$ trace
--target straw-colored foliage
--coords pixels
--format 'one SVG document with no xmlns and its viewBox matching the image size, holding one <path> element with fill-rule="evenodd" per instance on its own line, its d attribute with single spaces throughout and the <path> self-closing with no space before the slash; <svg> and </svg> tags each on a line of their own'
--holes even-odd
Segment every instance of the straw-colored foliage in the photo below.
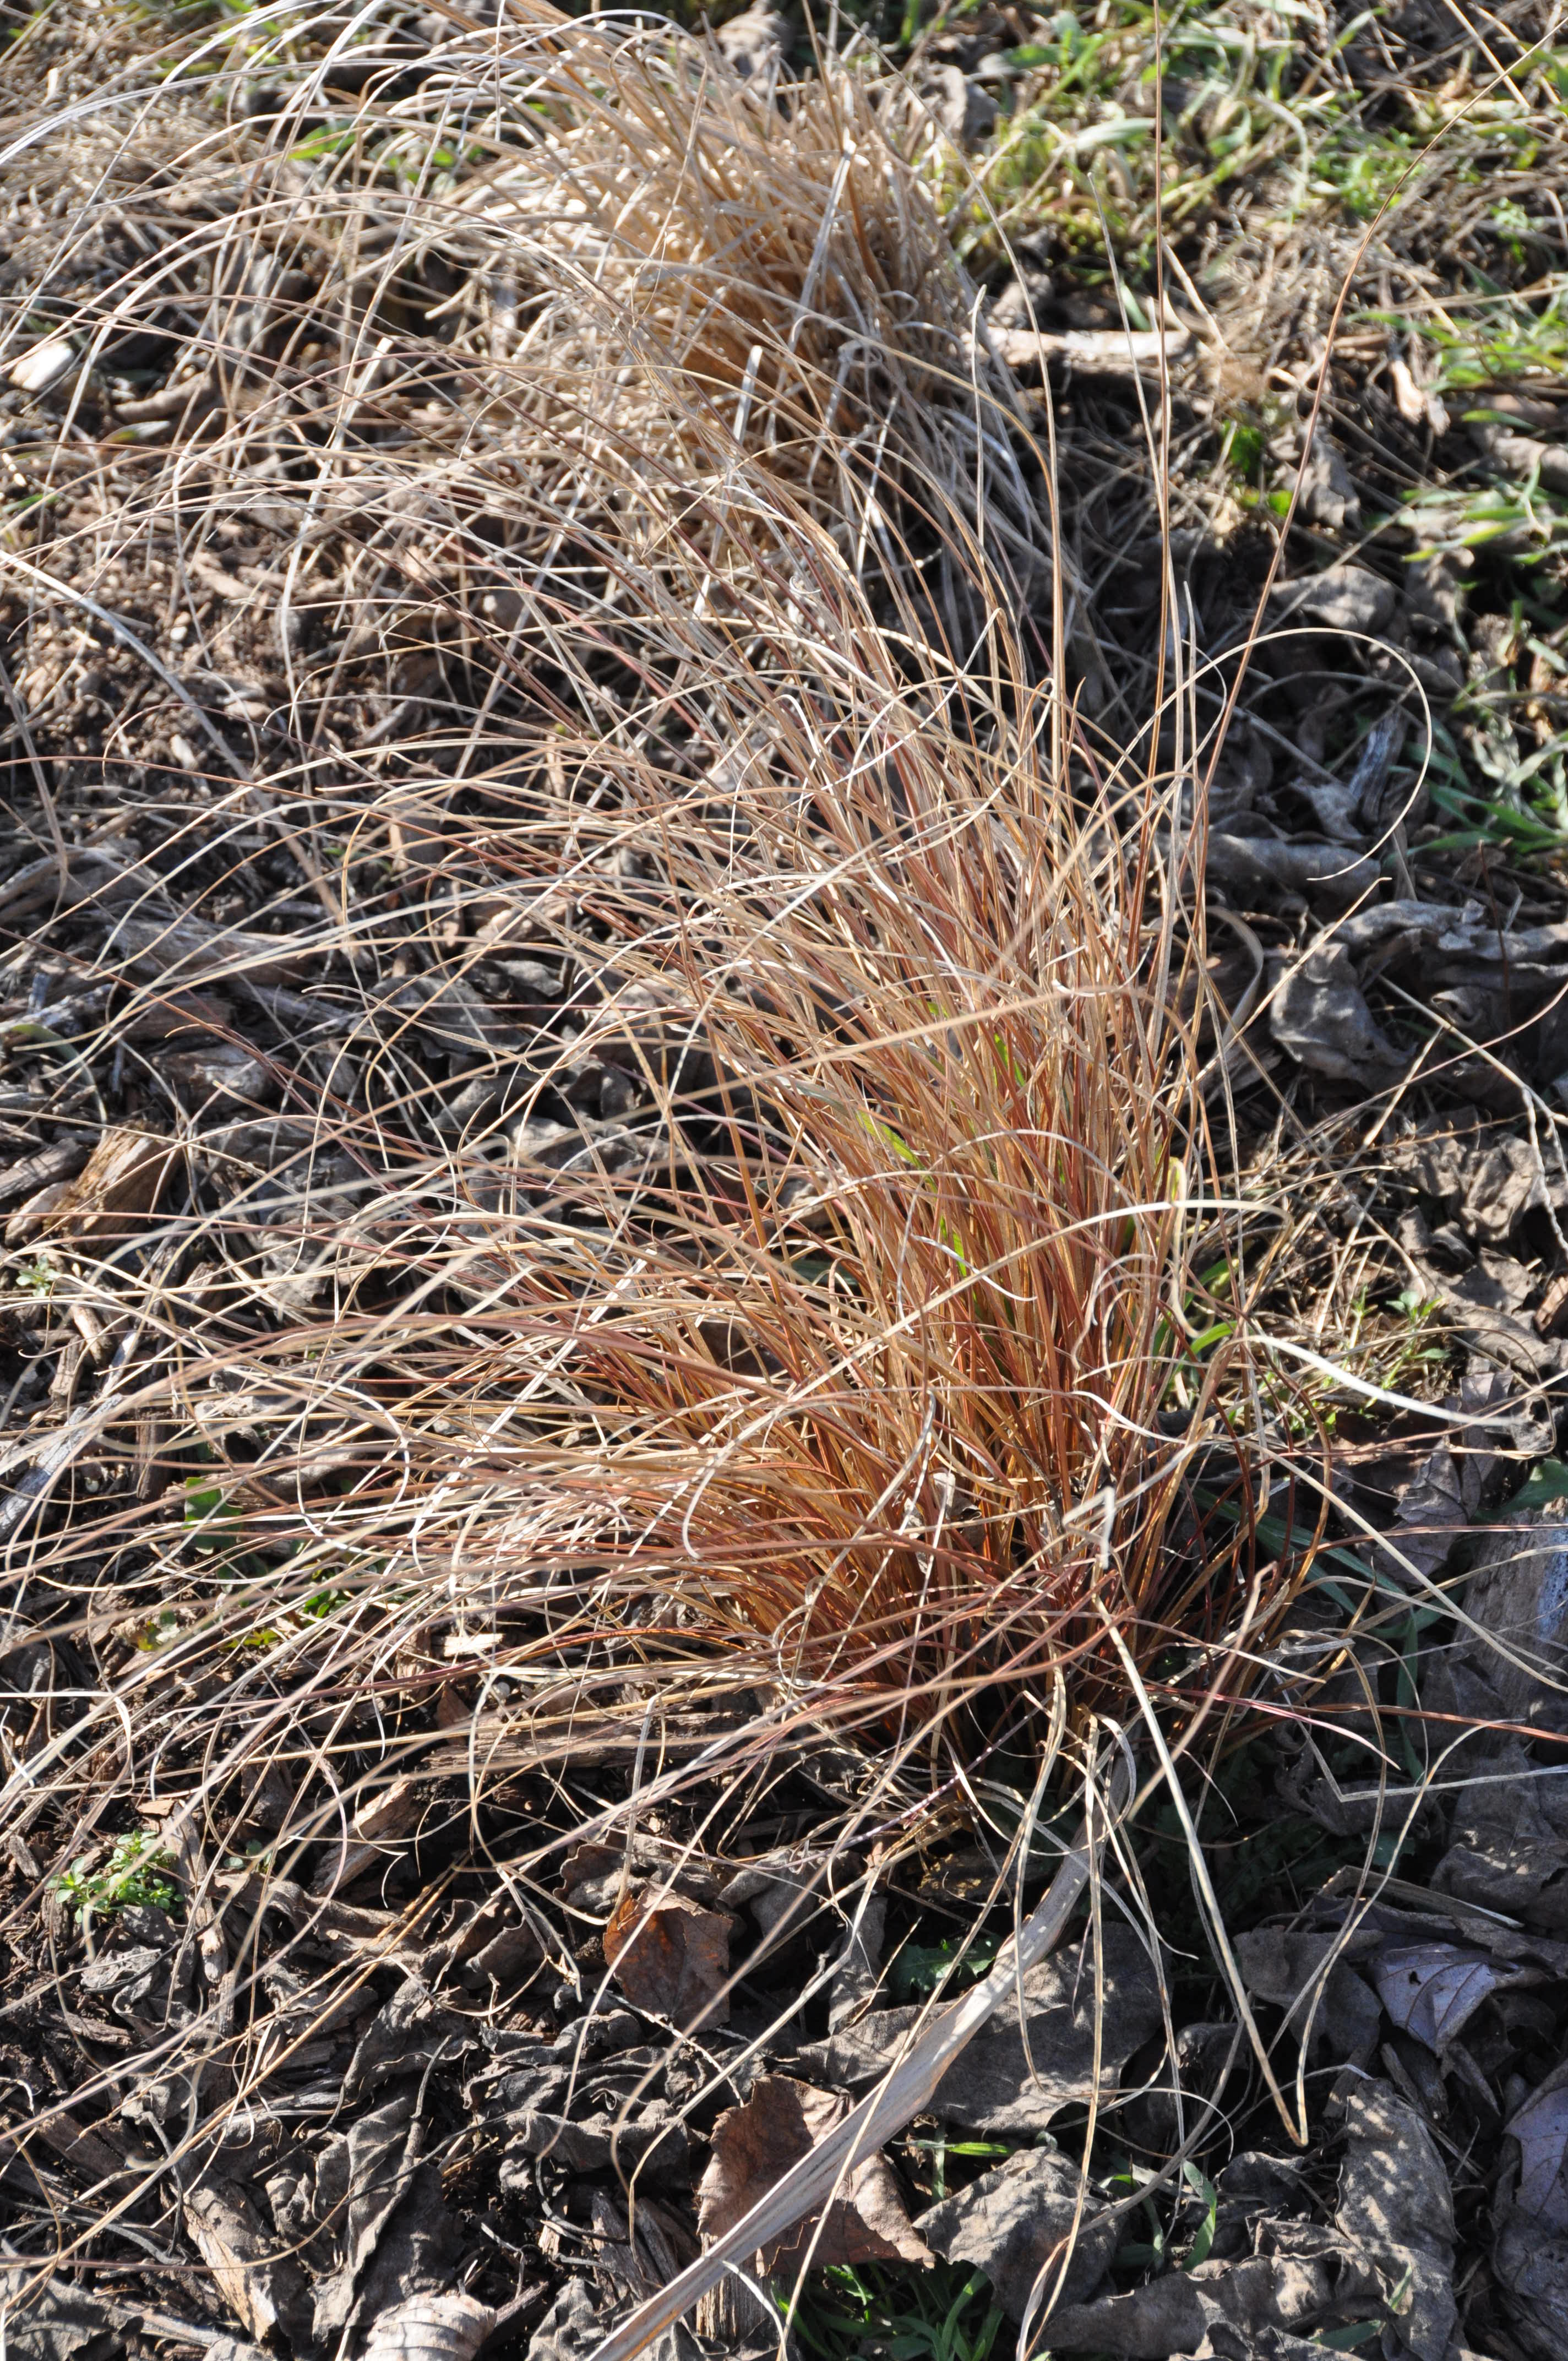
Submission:
<svg viewBox="0 0 1568 2361">
<path fill-rule="evenodd" d="M 1120 1691 L 1105 1624 L 1194 1695 L 1237 1685 L 1268 1620 L 1266 1583 L 1208 1563 L 1185 1488 L 1201 1447 L 1211 1485 L 1245 1476 L 1245 1362 L 1196 1279 L 1224 1256 L 1200 1090 L 1191 840 L 1159 781 L 1109 786 L 1080 746 L 1059 654 L 1071 587 L 1051 557 L 1049 468 L 970 327 L 974 296 L 853 72 L 831 72 L 775 112 L 690 38 L 559 20 L 543 9 L 439 47 L 411 84 L 394 57 L 347 102 L 287 11 L 187 43 L 161 81 L 133 66 L 37 157 L 41 254 L 51 188 L 71 192 L 65 259 L 102 260 L 65 324 L 104 383 L 137 333 L 183 345 L 153 432 L 125 432 L 46 538 L 12 535 L 17 589 L 65 620 L 112 609 L 141 691 L 169 697 L 192 659 L 273 681 L 278 702 L 250 756 L 203 720 L 200 794 L 166 800 L 142 866 L 116 873 L 100 973 L 137 951 L 118 1034 L 184 986 L 294 994 L 270 1150 L 175 1115 L 193 1193 L 147 1216 L 139 1258 L 45 1241 L 40 1285 L 141 1325 L 82 1446 L 142 1477 L 9 1533 L 40 1579 L 72 1579 L 87 1532 L 119 1614 L 88 1625 L 105 1689 L 90 1712 L 169 1731 L 195 1677 L 222 1690 L 209 1779 L 312 1704 L 322 1775 L 361 1699 L 396 1700 L 396 1754 L 467 1730 L 469 1772 L 555 1760 L 616 1726 L 654 1745 L 688 1705 L 718 1749 L 825 1723 L 967 1755 L 1066 1688 L 1078 1714 Z M 181 914 L 259 840 L 296 865 L 306 962 L 268 972 L 255 917 L 193 925 Z M 182 655 L 162 636 L 186 580 L 238 544 L 246 556 Z M 489 1006 L 504 961 L 541 1029 Z"/>
</svg>

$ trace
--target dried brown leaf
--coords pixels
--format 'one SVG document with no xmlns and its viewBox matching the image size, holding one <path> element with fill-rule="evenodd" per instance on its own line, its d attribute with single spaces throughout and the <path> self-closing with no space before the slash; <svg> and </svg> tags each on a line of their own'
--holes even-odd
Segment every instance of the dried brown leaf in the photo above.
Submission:
<svg viewBox="0 0 1568 2361">
<path fill-rule="evenodd" d="M 1398 598 L 1393 587 L 1368 568 L 1343 564 L 1279 588 L 1275 593 L 1271 608 L 1278 622 L 1299 627 L 1374 636 L 1382 632 L 1392 620 Z"/>
<path fill-rule="evenodd" d="M 1025 2032 L 1021 2029 L 1016 1994 L 1011 1992 L 931 2093 L 930 2109 L 940 2120 L 1001 2136 L 1034 2136 L 1066 2106 L 1087 2101 L 1092 2089 L 1097 2028 L 1102 2093 L 1109 2093 L 1125 2059 L 1157 2030 L 1161 2021 L 1158 1982 L 1146 1949 L 1130 1928 L 1109 1927 L 1102 1933 L 1100 1995 L 1088 1939 L 1031 1967 L 1022 1979 Z M 905 2053 L 923 2013 L 917 2005 L 874 2013 L 797 2053 L 801 2063 L 828 2081 L 860 2089 L 881 2079 Z"/>
<path fill-rule="evenodd" d="M 1287 971 L 1270 1010 L 1270 1029 L 1276 1041 L 1304 1065 L 1331 1078 L 1377 1089 L 1392 1082 L 1407 1063 L 1374 1021 L 1348 953 L 1339 944 L 1321 942 Z"/>
<path fill-rule="evenodd" d="M 1368 2079 L 1354 2081 L 1338 2099 L 1348 2136 L 1334 2224 L 1339 2236 L 1383 2284 L 1401 2343 L 1423 2361 L 1444 2361 L 1457 2322 L 1453 2283 L 1454 2225 L 1453 2198 L 1448 2170 L 1428 2126 L 1413 2106 L 1384 2083 Z"/>
<path fill-rule="evenodd" d="M 782 2076 L 760 2076 L 745 2103 L 720 2115 L 713 2135 L 711 2157 L 698 2191 L 698 2226 L 707 2246 L 723 2237 L 754 2203 L 845 2117 L 850 2103 L 845 2096 Z M 808 2254 L 816 2268 L 898 2259 L 928 2267 L 935 2258 L 910 2221 L 893 2169 L 880 2151 L 851 2169 L 817 2225 L 811 2216 L 773 2242 L 758 2257 L 758 2274 L 764 2277 Z"/>
<path fill-rule="evenodd" d="M 644 1889 L 625 1894 L 605 1929 L 604 1954 L 620 1988 L 634 2006 L 689 2028 L 700 2023 L 710 2026 L 728 2023 L 729 2004 L 724 1990 L 729 1972 L 729 1938 L 735 1922 L 725 1913 L 710 1911 L 675 1891 Z"/>
<path fill-rule="evenodd" d="M 466 2293 L 412 2296 L 382 2313 L 372 2324 L 363 2361 L 470 2361 L 496 2326 L 497 2315 L 491 2308 Z"/>
<path fill-rule="evenodd" d="M 291 2342 L 309 2331 L 310 2308 L 303 2274 L 292 2257 L 278 2251 L 254 2202 L 239 2183 L 212 2175 L 199 2180 L 184 2192 L 183 2210 L 186 2229 L 211 2272 L 221 2298 L 251 2336 L 264 2344 L 278 2334 Z"/>
<path fill-rule="evenodd" d="M 1106 2270 L 1122 2233 L 1116 2216 L 1106 2217 L 1099 2201 L 1087 2194 L 1080 2210 L 1080 2173 L 1069 2157 L 1052 2148 L 1025 2149 L 920 2216 L 916 2228 L 945 2260 L 970 2263 L 985 2274 L 999 2304 L 1012 2320 L 1021 2323 L 1037 2280 L 1047 2272 L 1047 2294 L 1066 2263 L 1060 2301 L 1079 2304 L 1091 2295 Z"/>
<path fill-rule="evenodd" d="M 1493 2266 L 1515 2337 L 1532 2361 L 1555 2361 L 1568 2346 L 1568 2064 L 1558 2066 L 1511 2116 L 1506 2127 L 1511 2146 L 1505 2148 L 1505 2170 L 1496 2198 Z"/>
</svg>

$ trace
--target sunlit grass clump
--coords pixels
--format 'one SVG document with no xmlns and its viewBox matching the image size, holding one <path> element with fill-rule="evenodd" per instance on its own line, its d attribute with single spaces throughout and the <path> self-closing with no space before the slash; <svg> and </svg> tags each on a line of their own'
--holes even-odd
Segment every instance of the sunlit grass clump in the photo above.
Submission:
<svg viewBox="0 0 1568 2361">
<path fill-rule="evenodd" d="M 200 39 L 153 93 L 127 84 L 96 202 L 157 216 L 160 260 L 63 325 L 86 348 L 190 290 L 170 376 L 195 390 L 165 441 L 137 445 L 132 547 L 277 533 L 270 807 L 349 945 L 328 996 L 335 1028 L 285 1101 L 314 1124 L 316 1162 L 256 1193 L 257 1215 L 195 1201 L 181 1269 L 214 1257 L 223 1321 L 190 1331 L 169 1299 L 136 1398 L 177 1478 L 114 1509 L 120 1565 L 199 1601 L 132 1660 L 138 1710 L 204 1661 L 247 1697 L 259 1680 L 349 1708 L 367 1676 L 472 1714 L 475 1772 L 682 1699 L 743 1706 L 756 1733 L 832 1726 L 972 1754 L 1047 1716 L 1125 1700 L 1129 1664 L 1196 1697 L 1239 1684 L 1284 1579 L 1223 1536 L 1211 1560 L 1201 1502 L 1247 1473 L 1245 1336 L 1195 1284 L 1227 1255 L 1201 1088 L 1214 1081 L 1190 810 L 1170 782 L 1107 776 L 1077 740 L 1062 648 L 1078 588 L 1051 532 L 1051 476 L 1005 381 L 969 333 L 975 301 L 927 194 L 853 73 L 828 72 L 774 111 L 683 36 L 569 22 L 543 9 L 363 77 L 353 141 L 310 149 L 333 67 L 257 12 L 242 63 Z M 504 957 L 555 978 L 567 1010 L 526 1039 L 503 1008 L 510 1068 L 464 1115 L 406 1051 L 435 985 L 481 1006 Z M 175 213 L 144 168 L 168 120 L 189 140 Z M 376 694 L 388 719 L 356 746 L 332 699 Z M 619 1114 L 582 1116 L 582 1076 L 605 1070 Z M 450 156 L 458 115 L 470 163 L 409 174 L 410 155 Z M 229 291 L 238 237 L 248 256 L 245 313 Z M 265 70 L 270 112 L 237 104 Z"/>
</svg>

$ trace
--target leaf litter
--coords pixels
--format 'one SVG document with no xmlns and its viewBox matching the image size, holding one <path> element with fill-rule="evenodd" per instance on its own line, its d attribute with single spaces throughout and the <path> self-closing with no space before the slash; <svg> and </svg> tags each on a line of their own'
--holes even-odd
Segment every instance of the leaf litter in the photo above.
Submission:
<svg viewBox="0 0 1568 2361">
<path fill-rule="evenodd" d="M 44 200 L 104 166 L 34 153 L 7 265 L 13 332 L 8 654 L 20 819 L 1 917 L 11 1398 L 5 1517 L 22 1584 L 6 1657 L 13 2088 L 28 2095 L 5 2150 L 10 2345 L 53 2356 L 159 2347 L 476 2353 L 494 2335 L 590 2351 L 616 2311 L 688 2264 L 724 2125 L 771 2106 L 819 2135 L 924 2020 L 877 2004 L 887 1930 L 926 1932 L 932 1895 L 1003 1894 L 1031 1783 L 959 1773 L 936 1808 L 794 1728 L 753 1752 L 745 1809 L 725 1808 L 704 1759 L 748 1726 L 723 1684 L 639 1682 L 636 1654 L 543 1684 L 498 1589 L 455 1612 L 395 1616 L 363 1660 L 347 1648 L 378 1567 L 343 1548 L 344 1502 L 400 1482 L 387 1323 L 418 1317 L 418 1273 L 439 1238 L 441 1328 L 456 1336 L 508 1283 L 496 1240 L 518 1207 L 598 1220 L 654 1169 L 736 1192 L 721 1146 L 672 1117 L 671 1090 L 733 1090 L 694 1000 L 649 982 L 639 938 L 668 922 L 658 830 L 615 799 L 635 674 L 617 640 L 617 504 L 581 469 L 549 597 L 531 609 L 514 585 L 533 559 L 504 462 L 487 454 L 459 518 L 437 490 L 455 420 L 517 399 L 516 356 L 563 295 L 510 283 L 485 154 L 430 147 L 469 37 L 372 15 L 289 29 L 243 71 L 243 184 L 193 84 L 176 76 L 154 152 L 118 148 L 63 246 Z M 1560 1527 L 1493 1525 L 1531 1465 L 1555 1465 L 1565 1268 L 1554 437 L 1563 430 L 1527 336 L 1549 334 L 1552 300 L 1514 300 L 1500 236 L 1529 254 L 1554 137 L 1531 23 L 1507 19 L 1529 100 L 1476 96 L 1493 32 L 1403 27 L 1397 93 L 1359 35 L 1259 16 L 1261 51 L 1336 88 L 1367 132 L 1450 118 L 1465 199 L 1439 236 L 1420 181 L 1377 225 L 1338 342 L 1327 312 L 1354 237 L 1356 170 L 1330 141 L 1332 199 L 1297 222 L 1288 268 L 1261 239 L 1293 137 L 1221 50 L 1181 92 L 1179 189 L 1263 197 L 1205 277 L 1206 313 L 1148 314 L 1141 33 L 1082 35 L 997 11 L 926 38 L 916 141 L 959 249 L 1007 326 L 1008 414 L 1037 421 L 1049 403 L 1069 496 L 1065 659 L 1085 720 L 1073 761 L 1179 773 L 1191 750 L 1155 687 L 1153 478 L 1127 464 L 1142 404 L 1190 445 L 1170 544 L 1211 731 L 1296 486 L 1297 522 L 1210 782 L 1208 887 L 1233 940 L 1188 986 L 1243 1221 L 1180 1310 L 1191 1347 L 1161 1396 L 1190 1421 L 1213 1342 L 1245 1311 L 1394 1397 L 1378 1419 L 1332 1380 L 1280 1401 L 1253 1549 L 1301 1579 L 1260 1693 L 1299 1739 L 1252 1741 L 1216 1860 L 1274 1838 L 1283 1812 L 1307 1881 L 1234 1938 L 1283 2080 L 1308 2052 L 1343 2069 L 1304 2165 L 1278 2145 L 1255 2069 L 1198 2034 L 1233 1996 L 1208 1963 L 1203 1916 L 1154 1879 L 1161 1945 L 1107 1922 L 1023 1979 L 1023 2010 L 998 2011 L 940 2083 L 920 2145 L 892 2140 L 871 2173 L 882 2221 L 983 2273 L 1011 2317 L 1075 2235 L 1044 2334 L 1062 2350 L 1287 2352 L 1379 2328 L 1394 2350 L 1446 2356 L 1458 2340 L 1454 2243 L 1466 2245 L 1466 2336 L 1556 2351 L 1553 2111 L 1564 2011 L 1554 1745 Z M 905 488 L 958 447 L 1026 609 L 1049 577 L 1038 483 L 1010 431 L 965 440 L 962 401 L 878 455 Z M 883 508 L 848 503 L 884 620 L 956 646 L 974 629 L 965 566 L 938 534 L 901 605 Z M 510 682 L 539 678 L 586 594 L 606 655 L 586 707 L 594 730 L 543 745 Z M 761 380 L 767 335 L 719 356 L 714 382 L 747 433 L 748 404 L 880 416 L 834 348 L 828 396 Z M 995 222 L 1025 202 L 1014 171 L 1039 124 L 1069 126 L 1045 252 L 996 259 Z M 1219 2103 L 1234 2154 L 1205 2147 L 1213 2205 L 1131 2127 Z M 737 764 L 767 780 L 767 743 L 656 730 L 670 777 L 714 794 Z M 754 490 L 721 467 L 698 620 L 737 583 Z M 786 33 L 765 11 L 720 28 L 751 109 L 777 104 Z M 46 13 L 23 70 L 70 86 L 82 51 Z M 938 1554 L 977 1512 L 945 1477 L 920 1512 Z M 447 1466 L 488 1473 L 449 1383 L 436 1431 Z M 1192 1515 L 1235 1510 L 1234 1469 L 1196 1458 Z M 131 1758 L 85 1702 L 116 1690 L 140 1717 Z M 1118 2210 L 1153 2211 L 1157 2261 L 1124 2261 Z M 775 463 L 829 538 L 840 495 Z M 918 367 L 972 348 L 934 279 L 941 335 Z M 751 1345 L 698 1330 L 709 1363 L 745 1379 Z M 984 2168 L 924 2210 L 931 2158 Z M 142 257 L 167 254 L 141 316 L 122 304 Z M 144 34 L 92 70 L 129 90 Z M 200 1752 L 217 1700 L 244 1743 Z M 972 1259 L 946 1213 L 933 1230 L 949 1270 Z M 1121 282 L 1084 261 L 1108 222 Z M 487 796 L 519 817 L 477 850 Z M 1016 1776 L 1008 1732 L 984 1733 L 991 1769 Z M 276 1712 L 309 1666 L 321 1703 Z M 254 206 L 242 269 L 225 218 Z M 353 144 L 374 126 L 374 169 L 356 181 Z"/>
</svg>

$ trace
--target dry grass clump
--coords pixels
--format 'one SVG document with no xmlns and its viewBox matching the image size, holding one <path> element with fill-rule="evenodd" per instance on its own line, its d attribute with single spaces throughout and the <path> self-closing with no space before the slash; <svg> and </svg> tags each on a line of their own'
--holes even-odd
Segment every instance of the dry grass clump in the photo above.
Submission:
<svg viewBox="0 0 1568 2361">
<path fill-rule="evenodd" d="M 38 288 L 81 364 L 49 397 L 93 432 L 91 467 L 57 445 L 58 494 L 11 547 L 41 633 L 88 616 L 123 692 L 106 757 L 143 766 L 137 840 L 75 895 L 93 977 L 120 989 L 93 1058 L 146 1038 L 150 1012 L 224 992 L 267 1015 L 266 1073 L 196 1102 L 135 1061 L 136 1123 L 176 1137 L 189 1186 L 128 1213 L 110 1250 L 55 1224 L 49 1285 L 130 1345 L 84 1416 L 100 1488 L 71 1498 L 70 1447 L 8 1531 L 38 1595 L 78 1582 L 86 1532 L 113 1601 L 87 1621 L 103 1686 L 59 1759 L 126 1708 L 142 1745 L 197 1766 L 204 1795 L 294 1720 L 310 1762 L 275 1856 L 321 1832 L 338 1760 L 381 1714 L 385 1763 L 440 1747 L 473 1780 L 618 1745 L 706 1765 L 827 1725 L 970 1757 L 1067 1692 L 1080 1715 L 1124 1692 L 1122 1642 L 1193 1700 L 1242 1683 L 1280 1575 L 1209 1563 L 1183 1490 L 1201 1450 L 1245 1477 L 1245 1344 L 1198 1283 L 1225 1235 L 1208 1170 L 1195 998 L 1202 966 L 1177 795 L 1146 784 L 1124 808 L 1094 790 L 1057 667 L 1068 586 L 1050 568 L 1041 460 L 1013 428 L 1009 388 L 968 336 L 971 295 L 854 78 L 835 73 L 773 114 L 695 42 L 536 13 L 365 71 L 346 107 L 332 78 L 375 14 L 309 43 L 295 18 L 247 17 L 243 58 L 200 39 L 132 119 L 72 134 L 48 169 L 96 192 L 71 226 L 81 280 L 48 248 Z"/>
<path fill-rule="evenodd" d="M 807 681 L 798 643 L 773 650 L 776 697 L 750 718 L 768 742 L 734 804 L 624 777 L 615 836 L 647 851 L 655 879 L 576 1053 L 603 1056 L 641 1081 L 654 1124 L 606 1168 L 580 1155 L 565 1187 L 530 1164 L 524 1126 L 485 1232 L 483 1334 L 543 1433 L 498 1444 L 483 1550 L 499 1603 L 547 1565 L 649 1653 L 723 1641 L 745 1669 L 820 1717 L 883 1693 L 923 1721 L 1002 1676 L 1038 1682 L 1103 1650 L 1099 1601 L 1146 1657 L 1179 1634 L 1219 1640 L 1234 1602 L 1174 1576 L 1168 1528 L 1179 1475 L 1158 1425 L 1186 1341 L 1171 1309 L 1184 1284 L 1179 1137 L 1183 1043 L 1143 977 L 1140 879 L 1113 836 L 1081 830 L 1027 735 L 1000 729 L 983 752 L 921 710 L 894 677 L 857 677 L 825 633 Z M 862 618 L 856 653 L 874 664 L 875 632 Z"/>
<path fill-rule="evenodd" d="M 974 304 L 923 189 L 881 136 L 865 80 L 846 72 L 798 85 L 782 112 L 662 28 L 628 32 L 617 45 L 609 85 L 601 35 L 554 34 L 546 65 L 514 56 L 508 76 L 554 120 L 530 155 L 463 199 L 501 258 L 489 287 L 492 350 L 509 348 L 503 383 L 541 435 L 598 425 L 638 484 L 658 470 L 695 491 L 712 483 L 714 428 L 728 429 L 838 542 L 859 579 L 871 560 L 908 620 L 948 633 L 961 662 L 985 613 L 971 598 L 977 570 L 1024 598 L 1044 587 L 1049 563 L 1037 492 L 1006 432 L 1011 404 L 999 371 L 974 346 Z M 752 531 L 743 499 L 726 529 L 744 544 Z M 759 555 L 774 543 L 763 519 Z"/>
</svg>

